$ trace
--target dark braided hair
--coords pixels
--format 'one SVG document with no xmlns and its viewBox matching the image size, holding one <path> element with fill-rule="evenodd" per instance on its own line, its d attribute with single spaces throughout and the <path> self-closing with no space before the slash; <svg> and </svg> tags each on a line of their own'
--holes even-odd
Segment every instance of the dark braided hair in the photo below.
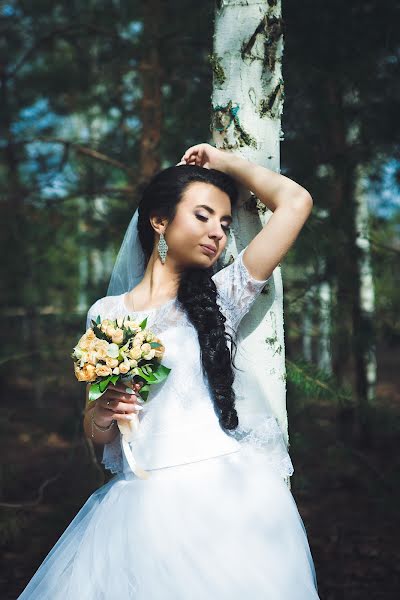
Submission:
<svg viewBox="0 0 400 600">
<path fill-rule="evenodd" d="M 233 388 L 234 374 L 233 369 L 234 365 L 232 356 L 227 344 L 227 336 L 236 348 L 236 344 L 232 335 L 225 330 L 225 317 L 221 312 L 217 303 L 217 288 L 211 277 L 217 271 L 212 265 L 208 268 L 195 267 L 186 269 L 181 275 L 178 289 L 177 298 L 197 332 L 201 351 L 202 370 L 208 379 L 220 425 L 228 430 L 235 429 L 238 425 L 238 416 L 235 407 L 235 394 Z M 167 218 L 169 223 L 173 221 L 179 203 L 188 185 L 192 182 L 199 181 L 214 185 L 229 196 L 232 206 L 237 205 L 238 191 L 234 178 L 218 170 L 205 168 L 194 165 L 181 165 L 167 168 L 157 173 L 145 187 L 138 208 L 138 233 L 140 242 L 146 257 L 146 264 L 154 249 L 155 233 L 149 218 L 155 215 Z"/>
</svg>

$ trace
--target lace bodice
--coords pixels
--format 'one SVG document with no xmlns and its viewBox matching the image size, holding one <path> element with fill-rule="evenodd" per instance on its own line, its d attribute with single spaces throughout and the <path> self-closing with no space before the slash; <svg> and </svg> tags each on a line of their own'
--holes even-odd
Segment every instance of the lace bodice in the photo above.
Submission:
<svg viewBox="0 0 400 600">
<path fill-rule="evenodd" d="M 202 370 L 200 348 L 196 331 L 176 297 L 156 308 L 133 312 L 126 306 L 126 294 L 100 298 L 89 309 L 86 323 L 87 329 L 96 317 L 115 319 L 129 314 L 137 320 L 143 320 L 147 315 L 147 326 L 162 339 L 165 349 L 163 364 L 172 369 L 167 379 L 151 388 L 149 398 L 140 414 L 140 429 L 132 443 L 132 449 L 139 465 L 146 470 L 150 470 L 204 459 L 241 450 L 245 451 L 248 445 L 267 452 L 272 464 L 283 478 L 294 472 L 278 423 L 274 416 L 269 414 L 252 415 L 251 420 L 244 412 L 242 419 L 238 409 L 239 427 L 234 430 L 224 430 L 220 425 L 216 414 L 208 381 Z M 234 261 L 213 275 L 218 293 L 217 301 L 221 311 L 226 318 L 225 327 L 235 330 L 269 280 L 257 280 L 252 277 L 243 263 L 244 248 Z M 103 464 L 114 473 L 130 469 L 121 450 L 120 433 L 112 442 L 104 445 Z"/>
</svg>

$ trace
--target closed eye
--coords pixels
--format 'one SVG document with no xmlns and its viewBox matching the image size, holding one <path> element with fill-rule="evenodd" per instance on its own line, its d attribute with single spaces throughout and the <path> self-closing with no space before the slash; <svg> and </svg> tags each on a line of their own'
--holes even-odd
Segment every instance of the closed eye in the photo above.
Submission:
<svg viewBox="0 0 400 600">
<path fill-rule="evenodd" d="M 208 221 L 208 218 L 204 216 L 200 215 L 196 215 L 197 218 L 203 221 Z M 222 225 L 222 227 L 225 232 L 226 233 L 230 232 L 231 227 Z"/>
</svg>

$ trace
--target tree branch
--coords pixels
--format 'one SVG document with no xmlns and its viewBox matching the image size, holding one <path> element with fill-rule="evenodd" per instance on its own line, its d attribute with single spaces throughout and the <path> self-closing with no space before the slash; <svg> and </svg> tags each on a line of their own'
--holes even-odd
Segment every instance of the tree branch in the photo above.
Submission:
<svg viewBox="0 0 400 600">
<path fill-rule="evenodd" d="M 121 170 L 128 174 L 130 178 L 134 178 L 136 174 L 135 171 L 130 168 L 125 164 L 98 151 L 69 140 L 58 138 L 40 136 L 31 140 L 23 140 L 17 143 L 26 145 L 38 142 L 63 145 L 67 148 L 71 148 L 78 153 L 108 164 Z"/>
<path fill-rule="evenodd" d="M 91 33 L 98 33 L 121 40 L 121 39 L 115 32 L 89 24 L 79 23 L 72 26 L 56 28 L 38 40 L 33 44 L 31 46 L 20 59 L 17 63 L 14 68 L 4 74 L 4 80 L 13 79 L 21 68 L 29 59 L 41 46 L 55 37 L 75 32 L 78 33 L 85 31 Z"/>
</svg>

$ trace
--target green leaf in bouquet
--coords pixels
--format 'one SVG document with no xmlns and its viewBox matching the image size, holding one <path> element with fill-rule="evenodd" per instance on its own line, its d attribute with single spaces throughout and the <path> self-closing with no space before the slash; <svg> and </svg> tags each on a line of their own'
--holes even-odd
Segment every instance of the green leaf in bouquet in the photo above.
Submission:
<svg viewBox="0 0 400 600">
<path fill-rule="evenodd" d="M 96 321 L 93 320 L 92 323 L 93 323 L 93 327 L 92 328 L 97 338 L 100 339 L 108 341 L 108 337 L 100 328 L 96 322 Z M 99 319 L 100 317 L 96 318 Z"/>
<path fill-rule="evenodd" d="M 147 322 L 147 316 L 140 324 L 140 326 L 142 330 L 146 328 Z"/>
<path fill-rule="evenodd" d="M 126 352 L 124 351 L 128 350 L 129 346 L 130 345 L 126 343 L 120 347 L 120 352 Z"/>
<path fill-rule="evenodd" d="M 95 382 L 90 385 L 88 397 L 89 401 L 94 401 L 98 399 L 104 392 L 106 390 L 101 390 L 100 387 L 101 382 Z"/>
<path fill-rule="evenodd" d="M 109 376 L 104 379 L 105 380 L 100 381 L 99 386 L 100 391 L 103 393 L 106 389 L 110 380 L 111 380 L 112 376 Z"/>
<path fill-rule="evenodd" d="M 142 394 L 143 390 L 145 393 L 146 391 L 149 392 L 150 390 L 150 385 L 146 383 L 146 384 L 141 387 L 141 388 L 139 392 L 141 396 Z"/>
<path fill-rule="evenodd" d="M 131 329 L 129 327 L 125 329 L 124 330 L 123 342 L 125 345 L 129 345 L 126 343 L 132 338 L 135 336 L 135 331 Z"/>
<path fill-rule="evenodd" d="M 163 345 L 157 342 L 150 342 L 151 349 L 152 348 L 157 348 L 162 346 Z"/>
<path fill-rule="evenodd" d="M 161 364 L 157 364 L 155 370 L 154 368 L 153 374 L 156 378 L 158 383 L 159 382 L 164 381 L 167 377 L 169 374 L 171 370 L 171 368 L 165 367 L 167 366 Z"/>
<path fill-rule="evenodd" d="M 147 401 L 150 390 L 149 386 L 148 385 L 144 385 L 140 390 L 140 392 L 139 393 L 141 398 L 145 401 Z"/>
<path fill-rule="evenodd" d="M 152 384 L 154 383 L 158 383 L 159 381 L 153 374 L 149 374 L 147 377 L 147 379 L 148 383 Z"/>
<path fill-rule="evenodd" d="M 151 383 L 155 383 L 158 382 L 158 379 L 154 377 L 154 375 L 152 372 L 149 376 L 141 367 L 137 367 L 138 374 L 146 381 Z"/>
</svg>

